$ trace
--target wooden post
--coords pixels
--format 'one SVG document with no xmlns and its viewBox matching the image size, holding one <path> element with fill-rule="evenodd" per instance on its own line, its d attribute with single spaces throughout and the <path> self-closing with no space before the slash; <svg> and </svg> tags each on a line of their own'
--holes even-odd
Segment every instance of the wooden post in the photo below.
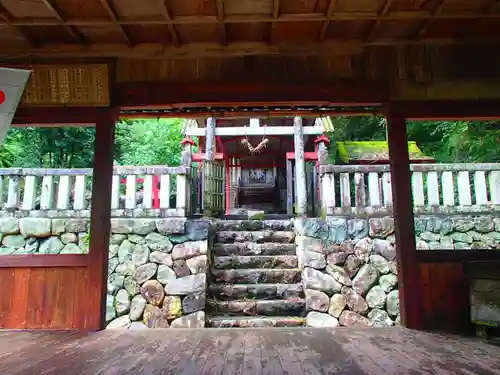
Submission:
<svg viewBox="0 0 500 375">
<path fill-rule="evenodd" d="M 90 247 L 88 256 L 89 261 L 86 296 L 81 296 L 87 300 L 86 323 L 86 328 L 90 330 L 99 330 L 105 328 L 105 321 L 108 263 L 108 250 L 109 246 L 112 191 L 114 138 L 115 123 L 118 117 L 118 111 L 110 108 L 96 124 L 96 136 L 94 148 L 93 177 L 91 213 Z"/>
<path fill-rule="evenodd" d="M 205 160 L 213 160 L 213 156 L 215 141 L 215 135 L 216 119 L 214 118 L 208 118 L 206 122 L 206 139 L 205 148 L 206 146 L 205 153 Z"/>
<path fill-rule="evenodd" d="M 422 301 L 419 268 L 417 259 L 414 226 L 411 183 L 408 148 L 407 144 L 406 121 L 404 117 L 389 111 L 387 115 L 387 125 L 390 165 L 394 212 L 396 244 L 396 255 L 398 270 L 400 311 L 402 325 L 408 328 L 415 329 L 422 329 Z"/>
<path fill-rule="evenodd" d="M 293 215 L 293 182 L 294 178 L 293 175 L 292 160 L 287 158 L 286 163 L 286 169 L 287 197 L 287 214 L 289 215 Z"/>
<path fill-rule="evenodd" d="M 298 215 L 306 215 L 307 211 L 306 177 L 304 153 L 304 144 L 303 129 L 302 118 L 297 116 L 298 117 L 294 117 L 294 137 L 295 159 L 295 171 L 296 193 L 295 213 Z"/>
</svg>

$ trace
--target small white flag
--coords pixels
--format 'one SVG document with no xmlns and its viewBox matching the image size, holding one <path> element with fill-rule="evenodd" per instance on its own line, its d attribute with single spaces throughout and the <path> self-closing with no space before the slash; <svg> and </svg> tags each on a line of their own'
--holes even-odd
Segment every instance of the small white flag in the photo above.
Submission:
<svg viewBox="0 0 500 375">
<path fill-rule="evenodd" d="M 0 143 L 2 142 L 10 126 L 31 72 L 30 70 L 26 70 L 5 68 L 0 68 Z"/>
</svg>

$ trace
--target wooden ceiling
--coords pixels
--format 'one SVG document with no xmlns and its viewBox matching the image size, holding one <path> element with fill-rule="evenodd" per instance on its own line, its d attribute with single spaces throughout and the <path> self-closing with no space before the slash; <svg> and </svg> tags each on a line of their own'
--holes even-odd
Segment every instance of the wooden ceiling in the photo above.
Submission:
<svg viewBox="0 0 500 375">
<path fill-rule="evenodd" d="M 32 57 L 109 57 L 136 58 L 182 58 L 227 57 L 254 55 L 276 55 L 361 54 L 366 47 L 379 46 L 479 44 L 500 42 L 500 0 L 492 0 L 164 0 L 0 0 L 0 57 L 4 59 Z"/>
</svg>

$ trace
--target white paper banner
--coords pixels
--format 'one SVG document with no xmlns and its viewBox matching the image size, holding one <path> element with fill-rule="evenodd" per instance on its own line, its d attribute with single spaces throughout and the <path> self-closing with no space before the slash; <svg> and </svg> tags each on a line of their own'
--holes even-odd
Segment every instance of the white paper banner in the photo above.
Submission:
<svg viewBox="0 0 500 375">
<path fill-rule="evenodd" d="M 4 68 L 0 68 L 0 143 L 2 142 L 10 126 L 29 77 L 32 71 L 27 70 Z"/>
</svg>

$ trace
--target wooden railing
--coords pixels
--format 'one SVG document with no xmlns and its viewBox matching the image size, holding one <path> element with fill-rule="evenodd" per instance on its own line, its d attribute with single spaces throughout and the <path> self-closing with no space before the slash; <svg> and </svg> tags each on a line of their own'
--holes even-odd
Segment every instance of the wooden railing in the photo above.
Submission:
<svg viewBox="0 0 500 375">
<path fill-rule="evenodd" d="M 454 213 L 489 213 L 500 210 L 500 164 L 488 163 L 478 163 L 476 164 L 414 164 L 410 166 L 412 178 L 412 186 L 414 209 L 415 213 L 449 214 Z M 327 215 L 375 215 L 392 214 L 392 196 L 391 179 L 389 165 L 350 165 L 346 166 L 324 165 L 320 167 L 322 208 Z"/>
<path fill-rule="evenodd" d="M 91 197 L 92 169 L 41 169 L 9 168 L 0 170 L 0 209 L 10 211 L 24 211 L 36 215 L 58 215 L 64 212 L 69 215 L 88 216 L 91 203 Z M 190 168 L 184 166 L 178 167 L 156 166 L 122 167 L 114 167 L 113 174 L 112 197 L 112 215 L 119 216 L 159 216 L 182 217 L 189 213 L 190 205 Z M 160 182 L 159 195 L 159 209 L 153 208 L 153 176 L 157 176 Z"/>
</svg>

